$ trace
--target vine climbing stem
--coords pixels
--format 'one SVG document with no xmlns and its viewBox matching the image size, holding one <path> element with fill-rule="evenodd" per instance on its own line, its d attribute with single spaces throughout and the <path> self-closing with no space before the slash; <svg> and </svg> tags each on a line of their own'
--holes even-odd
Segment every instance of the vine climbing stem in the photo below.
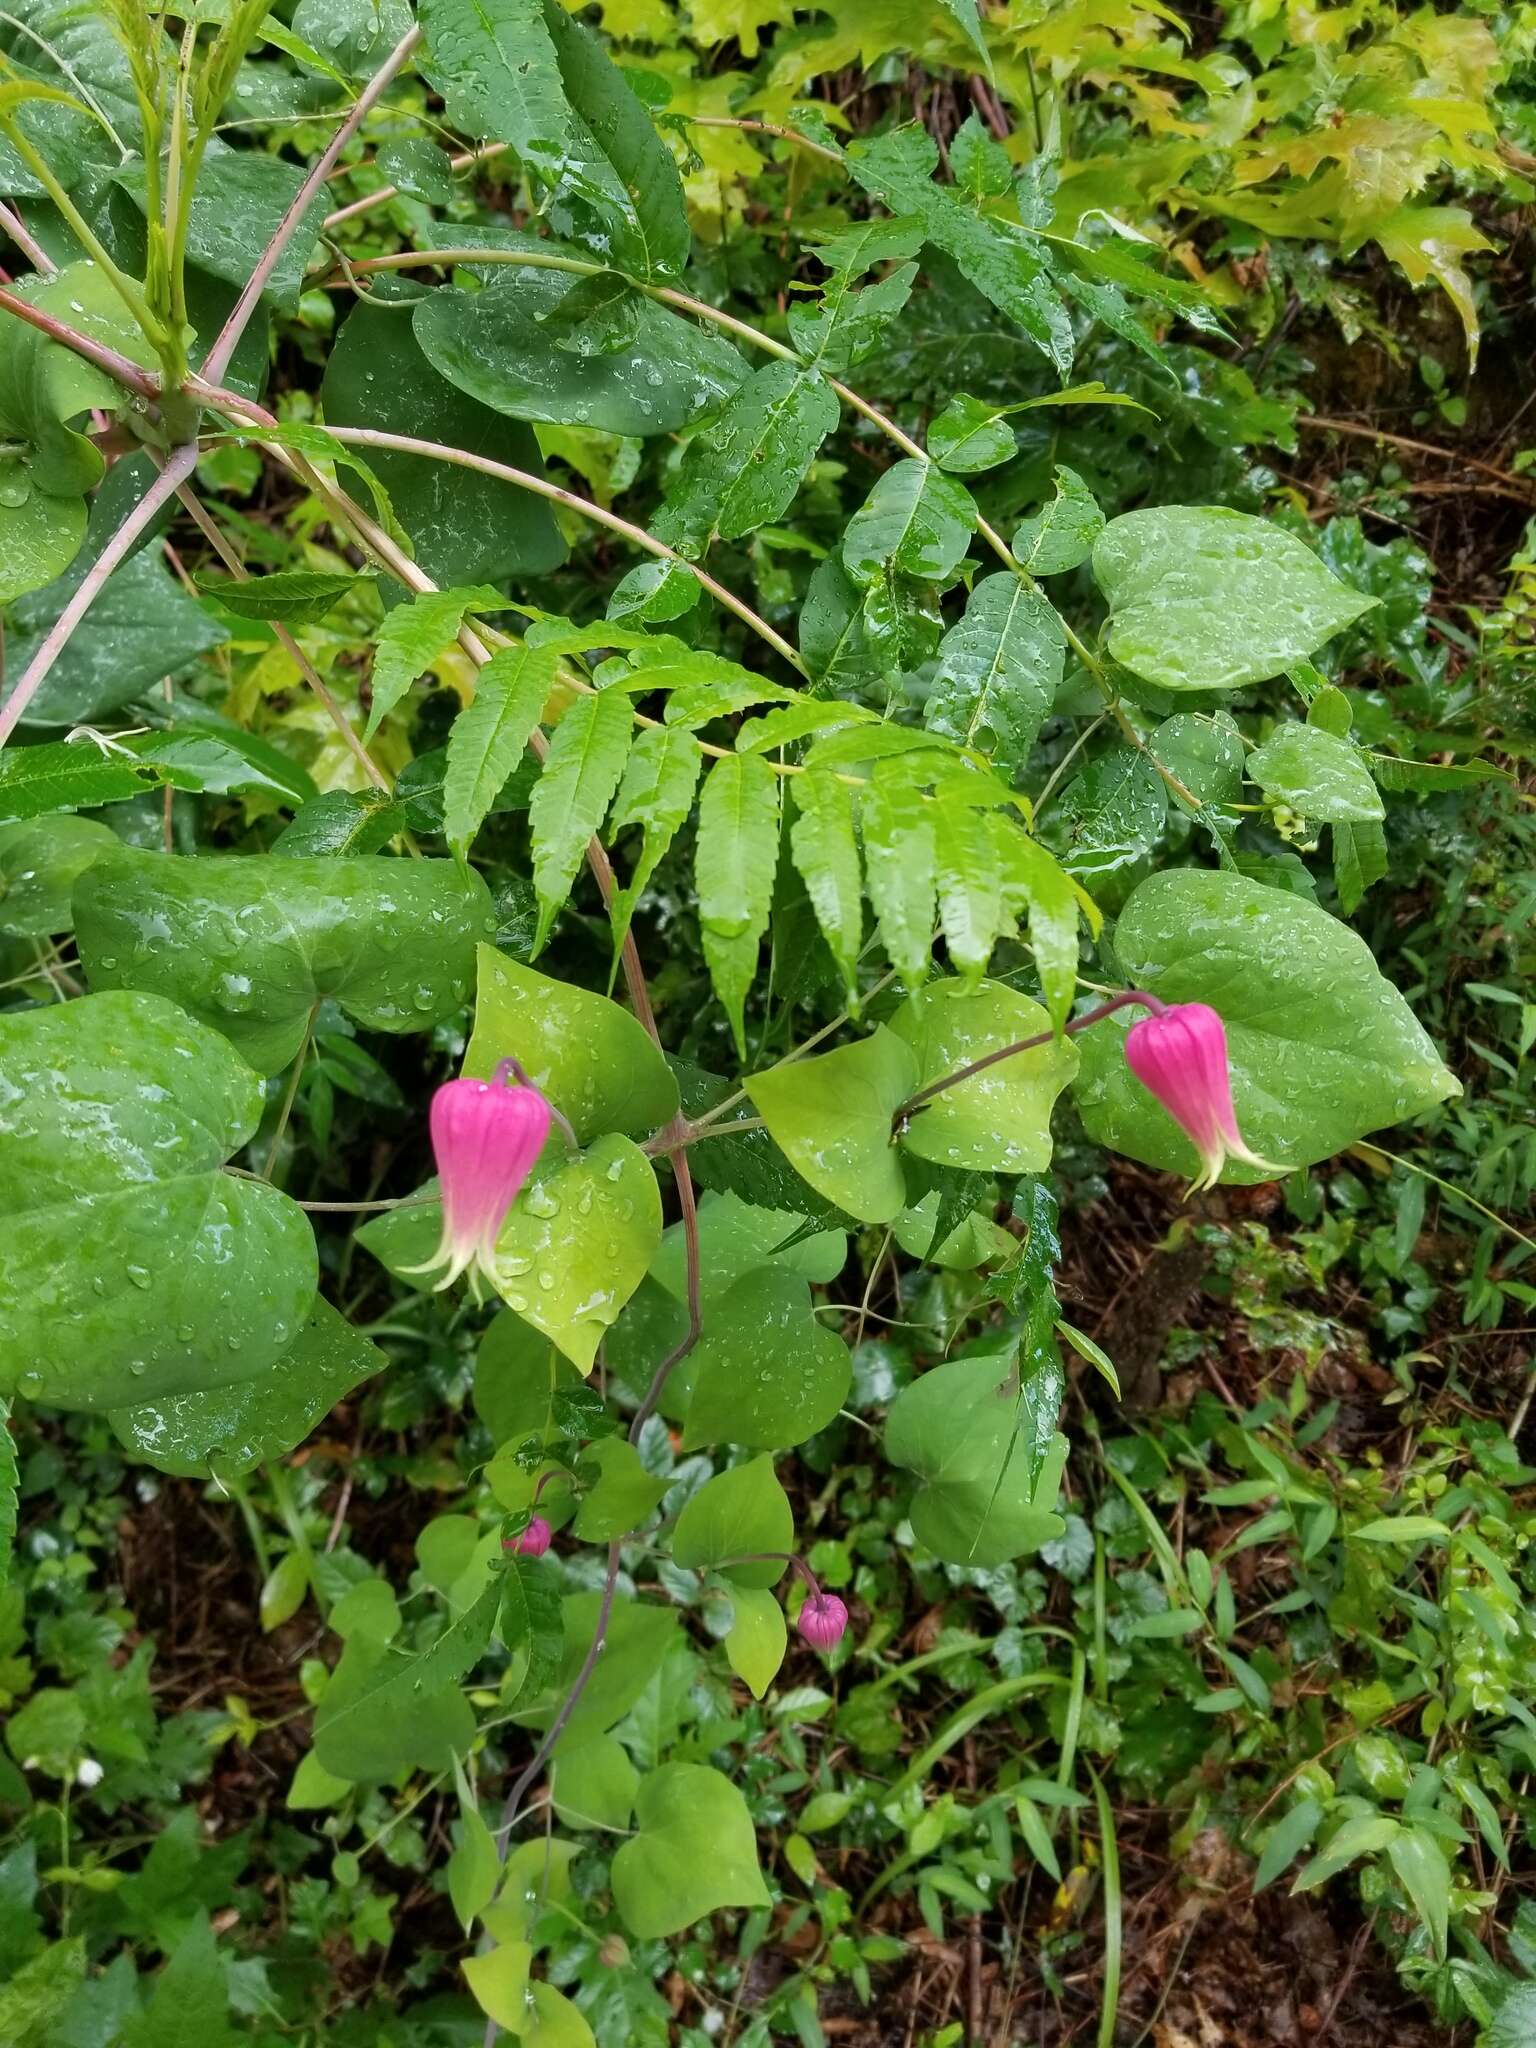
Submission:
<svg viewBox="0 0 1536 2048">
<path fill-rule="evenodd" d="M 557 270 L 584 276 L 605 274 L 604 266 L 551 252 L 496 250 L 443 247 L 364 260 L 347 266 L 347 280 L 370 272 L 440 267 L 509 265 Z M 1125 710 L 1100 657 L 1065 619 L 1060 620 L 1065 642 L 1105 695 L 1107 712 L 1127 742 L 1144 754 L 1170 792 L 1196 814 L 1204 807 L 1201 798 L 1156 756 Z M 816 367 L 794 350 L 750 323 L 677 289 L 629 277 L 626 281 L 642 295 L 720 327 L 765 353 L 808 369 Z M 827 382 L 840 401 L 869 422 L 909 458 L 927 463 L 930 459 L 924 448 L 868 399 L 837 378 L 828 375 Z M 978 513 L 975 531 L 1005 567 L 1036 592 L 1040 586 L 994 526 Z"/>
</svg>

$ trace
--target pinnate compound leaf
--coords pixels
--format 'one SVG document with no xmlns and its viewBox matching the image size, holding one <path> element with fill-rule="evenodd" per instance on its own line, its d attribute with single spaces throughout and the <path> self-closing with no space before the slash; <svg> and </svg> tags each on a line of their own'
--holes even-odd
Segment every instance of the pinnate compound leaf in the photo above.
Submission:
<svg viewBox="0 0 1536 2048">
<path fill-rule="evenodd" d="M 1374 823 L 1384 818 L 1384 807 L 1365 756 L 1348 738 L 1337 736 L 1316 724 L 1291 721 L 1281 725 L 1250 758 L 1246 768 L 1251 781 L 1304 817 L 1334 824 Z"/>
<path fill-rule="evenodd" d="M 533 845 L 533 880 L 539 903 L 539 922 L 533 951 L 541 951 L 555 919 L 566 900 L 589 841 L 598 833 L 619 783 L 633 736 L 633 709 L 626 694 L 613 689 L 576 699 L 555 730 L 544 769 L 534 791 L 529 814 Z"/>
<path fill-rule="evenodd" d="M 994 813 L 990 825 L 1008 911 L 1017 921 L 1026 917 L 1036 970 L 1052 1024 L 1059 1032 L 1070 1011 L 1077 981 L 1079 916 L 1084 917 L 1096 936 L 1102 924 L 1095 904 L 1040 843 L 1028 837 L 1007 814 Z"/>
<path fill-rule="evenodd" d="M 442 95 L 447 116 L 456 128 L 479 141 L 495 139 L 509 143 L 526 169 L 548 186 L 559 182 L 569 150 L 574 123 L 541 0 L 422 0 L 418 18 L 428 47 L 422 70 Z"/>
<path fill-rule="evenodd" d="M 449 861 L 354 859 L 268 855 L 175 857 L 121 849 L 100 859 L 77 881 L 74 900 L 78 946 L 93 988 L 143 988 L 171 998 L 232 1041 L 259 1072 L 278 1073 L 298 1055 L 319 1002 L 330 997 L 365 1028 L 397 1033 L 422 1031 L 463 1004 L 473 980 L 475 944 L 496 928 L 489 893 L 479 876 Z"/>
<path fill-rule="evenodd" d="M 217 600 L 225 610 L 241 618 L 279 621 L 290 625 L 318 623 L 343 598 L 362 589 L 372 589 L 372 578 L 346 573 L 294 569 L 239 580 L 231 576 L 206 576 L 197 581 L 200 592 Z"/>
<path fill-rule="evenodd" d="M 747 1080 L 746 1091 L 784 1155 L 809 1184 L 839 1208 L 868 1222 L 889 1223 L 907 1204 L 906 1184 L 892 1134 L 893 1113 L 918 1086 L 918 1062 L 905 1041 L 883 1026 L 866 1038 L 827 1053 L 783 1064 Z"/>
<path fill-rule="evenodd" d="M 915 217 L 921 224 L 926 241 L 954 260 L 966 280 L 1021 329 L 1064 378 L 1070 373 L 1074 351 L 1073 329 L 1038 242 L 1019 226 L 978 212 L 954 190 L 932 182 L 938 163 L 937 146 L 921 127 L 909 124 L 853 146 L 847 153 L 848 168 L 860 185 L 897 215 Z"/>
<path fill-rule="evenodd" d="M 1204 1001 L 1219 1009 L 1226 1027 L 1238 1124 L 1251 1150 L 1283 1167 L 1301 1167 L 1329 1157 L 1370 1130 L 1416 1117 L 1461 1090 L 1400 994 L 1382 977 L 1364 940 L 1311 902 L 1225 872 L 1178 870 L 1154 875 L 1132 892 L 1116 928 L 1115 949 L 1128 985 L 1147 989 L 1165 1002 Z M 1193 1146 L 1124 1064 L 1124 1021 L 1118 1016 L 1082 1035 L 1076 1098 L 1091 1137 L 1151 1165 L 1193 1176 L 1198 1169 Z M 1250 1183 L 1268 1177 L 1262 1169 L 1230 1164 L 1223 1180 Z"/>
<path fill-rule="evenodd" d="M 610 837 L 634 825 L 642 828 L 641 848 L 625 888 L 616 892 L 610 907 L 615 967 L 636 906 L 676 834 L 690 812 L 703 764 L 702 750 L 691 732 L 671 725 L 641 730 L 632 747 L 609 821 Z"/>
<path fill-rule="evenodd" d="M 991 821 L 961 796 L 935 804 L 935 825 L 940 921 L 950 958 L 963 975 L 973 979 L 985 972 L 995 940 L 1010 926 L 1002 875 L 994 853 Z"/>
<path fill-rule="evenodd" d="M 962 394 L 952 397 L 930 426 L 927 437 L 928 454 L 942 468 L 958 475 L 984 471 L 1013 458 L 1018 446 L 1015 430 L 1006 423 L 1011 407 Z"/>
<path fill-rule="evenodd" d="M 561 7 L 538 0 L 425 0 L 420 16 L 429 46 L 428 75 L 443 93 L 451 121 L 476 139 L 509 141 L 536 183 L 545 189 L 555 227 L 631 274 L 659 279 L 677 275 L 688 260 L 690 237 L 679 173 L 653 124 L 594 34 L 571 20 Z"/>
<path fill-rule="evenodd" d="M 1055 471 L 1055 497 L 1037 514 L 1023 523 L 1015 533 L 1011 547 L 1024 570 L 1035 576 L 1050 575 L 1072 570 L 1088 559 L 1105 524 L 1104 515 L 1082 479 L 1069 467 L 1059 465 Z"/>
<path fill-rule="evenodd" d="M 1005 773 L 1016 777 L 1023 769 L 1051 707 L 1062 677 L 1065 645 L 1061 621 L 1048 601 L 1015 574 L 1003 572 L 980 579 L 972 592 L 963 617 L 945 636 L 923 719 L 930 729 L 987 755 Z"/>
<path fill-rule="evenodd" d="M 1050 1121 L 1054 1101 L 1078 1071 L 1078 1052 L 1071 1039 L 1053 1039 L 1044 1045 L 1014 1055 L 936 1095 L 910 1118 L 901 1136 L 904 1149 L 937 1165 L 998 1173 L 1037 1173 L 1048 1167 L 1052 1148 Z M 1001 983 L 983 981 L 970 988 L 954 979 L 932 982 L 908 998 L 890 1020 L 890 1028 L 911 1046 L 919 1067 L 919 1089 L 1008 1044 L 1050 1031 L 1050 1018 L 1041 1006 Z"/>
<path fill-rule="evenodd" d="M 473 702 L 459 715 L 449 733 L 444 787 L 445 833 L 456 852 L 465 853 L 506 782 L 522 758 L 554 683 L 560 658 L 550 649 L 516 646 L 498 650 L 478 672 Z"/>
<path fill-rule="evenodd" d="M 856 1002 L 857 987 L 856 968 L 863 937 L 863 902 L 860 865 L 850 788 L 827 770 L 809 769 L 793 780 L 795 814 L 790 831 L 791 856 L 800 874 L 824 938 L 842 974 L 851 1002 Z"/>
<path fill-rule="evenodd" d="M 772 1457 L 766 1453 L 716 1475 L 691 1496 L 678 1519 L 673 1539 L 673 1560 L 684 1569 L 718 1569 L 736 1588 L 765 1589 L 775 1585 L 788 1567 L 786 1555 L 794 1544 L 794 1526 L 791 1505 L 776 1475 Z M 752 1553 L 781 1553 L 752 1562 L 729 1562 Z"/>
<path fill-rule="evenodd" d="M 615 1905 L 628 1931 L 637 1939 L 654 1940 L 676 1933 L 723 1907 L 768 1907 L 770 1898 L 759 1871 L 754 1827 L 743 1794 L 722 1773 L 702 1764 L 664 1764 L 642 1778 L 636 1798 L 636 1833 L 618 1848 L 611 1867 Z"/>
<path fill-rule="evenodd" d="M 1305 542 L 1269 521 L 1221 507 L 1162 506 L 1124 514 L 1109 523 L 1093 547 L 1093 572 L 1111 608 L 1107 640 L 1113 657 L 1134 673 L 1167 689 L 1232 689 L 1279 674 L 1309 654 L 1375 604 L 1340 582 Z"/>
<path fill-rule="evenodd" d="M 929 971 L 937 902 L 936 848 L 931 804 L 908 777 L 877 764 L 862 802 L 861 815 L 867 886 L 888 957 L 907 987 L 920 985 Z"/>
<path fill-rule="evenodd" d="M 102 1410 L 229 1384 L 262 1373 L 290 1348 L 315 1298 L 317 1263 L 312 1231 L 301 1210 L 273 1187 L 223 1176 L 218 1167 L 255 1131 L 263 1103 L 259 1080 L 224 1039 L 158 996 L 110 992 L 0 1018 L 0 1065 L 14 1094 L 0 1130 L 0 1175 L 8 1251 L 0 1276 L 0 1391 L 64 1407 Z"/>
<path fill-rule="evenodd" d="M 775 362 L 754 373 L 727 404 L 720 416 L 691 442 L 660 513 L 652 523 L 656 535 L 690 557 L 702 554 L 716 537 L 737 538 L 781 517 L 792 503 L 821 444 L 839 423 L 839 399 L 818 372 L 793 363 Z"/>
<path fill-rule="evenodd" d="M 508 601 L 488 585 L 420 593 L 387 614 L 378 631 L 371 680 L 372 700 L 364 737 L 371 740 L 384 718 L 458 634 L 468 611 L 504 608 Z"/>
<path fill-rule="evenodd" d="M 760 941 L 769 921 L 780 841 L 778 779 L 760 755 L 732 755 L 715 761 L 702 787 L 695 857 L 695 877 L 704 951 L 713 984 L 731 1022 L 740 1052 L 745 1057 L 744 1004 L 756 972 Z"/>
<path fill-rule="evenodd" d="M 943 586 L 952 581 L 967 551 L 978 513 L 968 490 L 930 461 L 907 457 L 887 470 L 849 523 L 843 539 L 842 555 L 845 569 L 857 584 L 869 586 L 886 570 Z"/>
</svg>

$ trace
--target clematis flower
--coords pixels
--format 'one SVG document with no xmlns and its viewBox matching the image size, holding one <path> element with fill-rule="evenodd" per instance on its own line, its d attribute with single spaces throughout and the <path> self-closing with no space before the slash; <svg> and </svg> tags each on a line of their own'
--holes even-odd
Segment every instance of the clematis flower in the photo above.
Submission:
<svg viewBox="0 0 1536 2048">
<path fill-rule="evenodd" d="M 435 1287 L 444 1289 L 468 1269 L 474 1286 L 483 1278 L 494 1286 L 496 1245 L 503 1222 L 547 1140 L 553 1112 L 545 1098 L 532 1086 L 507 1082 L 515 1063 L 503 1060 L 490 1083 L 463 1077 L 440 1086 L 432 1098 L 429 1129 L 440 1181 L 443 1215 L 443 1233 L 434 1258 L 408 1272 L 427 1272 L 445 1268 Z"/>
<path fill-rule="evenodd" d="M 796 1625 L 801 1636 L 812 1648 L 823 1652 L 830 1651 L 842 1638 L 848 1623 L 848 1611 L 844 1602 L 834 1594 L 817 1593 L 808 1597 L 801 1607 Z"/>
<path fill-rule="evenodd" d="M 1133 1025 L 1125 1037 L 1125 1056 L 1132 1071 L 1188 1135 L 1200 1156 L 1201 1170 L 1192 1187 L 1202 1190 L 1215 1184 L 1229 1158 L 1278 1174 L 1288 1170 L 1257 1157 L 1245 1144 L 1238 1129 L 1233 1102 L 1225 1028 L 1220 1014 L 1204 1003 L 1189 1003 L 1162 1007 Z"/>
<path fill-rule="evenodd" d="M 553 1533 L 550 1523 L 542 1516 L 534 1516 L 526 1527 L 518 1536 L 504 1539 L 502 1546 L 504 1550 L 520 1555 L 536 1558 L 542 1556 L 549 1547 Z"/>
</svg>

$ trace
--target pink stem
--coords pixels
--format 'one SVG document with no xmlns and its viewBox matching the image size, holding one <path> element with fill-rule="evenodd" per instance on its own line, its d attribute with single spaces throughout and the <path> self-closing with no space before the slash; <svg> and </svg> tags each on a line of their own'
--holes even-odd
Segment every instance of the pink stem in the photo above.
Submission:
<svg viewBox="0 0 1536 2048">
<path fill-rule="evenodd" d="M 91 363 L 126 388 L 147 399 L 158 400 L 162 392 L 158 378 L 124 355 L 75 330 L 11 291 L 0 287 L 0 307 L 31 325 Z"/>
<path fill-rule="evenodd" d="M 115 569 L 124 561 L 137 538 L 192 474 L 200 452 L 196 443 L 189 443 L 171 452 L 162 470 L 104 546 L 0 710 L 0 749 L 5 743 L 76 628 Z"/>
<path fill-rule="evenodd" d="M 892 1118 L 893 1129 L 899 1129 L 912 1114 L 942 1092 L 1001 1062 L 1025 1051 L 1046 1045 L 1056 1037 L 1054 1032 L 1046 1031 L 1012 1043 L 988 1053 L 922 1089 L 898 1106 Z M 1160 1000 L 1146 992 L 1131 990 L 1122 993 L 1065 1024 L 1064 1034 L 1074 1035 L 1105 1019 L 1125 1006 L 1140 1006 L 1155 1015 L 1167 1008 Z"/>
<path fill-rule="evenodd" d="M 422 31 L 413 27 L 391 52 L 362 93 L 305 180 L 274 233 L 201 367 L 202 377 L 213 383 L 222 379 L 262 293 L 306 211 L 340 157 L 342 151 L 419 43 Z"/>
</svg>

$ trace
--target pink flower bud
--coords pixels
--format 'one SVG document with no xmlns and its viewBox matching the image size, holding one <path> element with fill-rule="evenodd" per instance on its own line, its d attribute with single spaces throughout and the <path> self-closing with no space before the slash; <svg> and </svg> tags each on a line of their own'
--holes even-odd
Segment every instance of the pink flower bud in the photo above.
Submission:
<svg viewBox="0 0 1536 2048">
<path fill-rule="evenodd" d="M 1213 1008 L 1201 1002 L 1170 1006 L 1138 1021 L 1126 1034 L 1125 1053 L 1129 1067 L 1187 1134 L 1199 1154 L 1202 1170 L 1192 1185 L 1200 1189 L 1215 1185 L 1229 1157 L 1277 1174 L 1288 1170 L 1258 1157 L 1244 1144 L 1236 1122 L 1223 1020 Z"/>
<path fill-rule="evenodd" d="M 431 1138 L 439 1176 L 443 1211 L 442 1237 L 434 1257 L 424 1265 L 403 1270 L 420 1273 L 445 1268 L 436 1288 L 445 1288 L 468 1269 L 474 1286 L 482 1278 L 496 1286 L 496 1244 L 502 1225 L 548 1138 L 552 1114 L 550 1103 L 532 1086 L 504 1085 L 505 1062 L 490 1083 L 462 1077 L 437 1088 L 430 1109 Z"/>
<path fill-rule="evenodd" d="M 843 1601 L 835 1595 L 824 1593 L 810 1595 L 801 1607 L 796 1625 L 801 1636 L 812 1648 L 823 1652 L 830 1651 L 841 1639 L 848 1625 L 848 1610 Z"/>
<path fill-rule="evenodd" d="M 503 1550 L 517 1554 L 535 1558 L 543 1555 L 549 1547 L 553 1533 L 550 1523 L 543 1517 L 535 1516 L 518 1536 L 503 1539 Z"/>
</svg>

